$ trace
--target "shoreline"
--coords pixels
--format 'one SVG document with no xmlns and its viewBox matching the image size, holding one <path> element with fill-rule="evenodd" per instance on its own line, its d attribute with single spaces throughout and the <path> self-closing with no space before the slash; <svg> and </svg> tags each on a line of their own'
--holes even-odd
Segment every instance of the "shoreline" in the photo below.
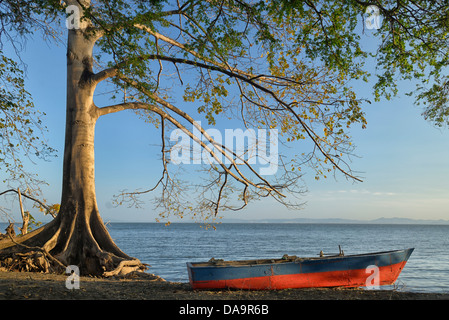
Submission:
<svg viewBox="0 0 449 320">
<path fill-rule="evenodd" d="M 27 272 L 13 272 L 0 270 L 0 300 L 265 300 L 382 300 L 449 300 L 449 293 L 429 293 L 411 292 L 396 290 L 368 290 L 353 288 L 324 288 L 302 289 L 270 290 L 263 291 L 243 290 L 192 290 L 189 283 L 169 282 L 153 274 L 133 275 L 126 277 L 101 278 L 87 277 L 82 276 L 79 280 L 79 289 L 67 290 L 66 283 L 67 275 L 48 274 Z"/>
</svg>

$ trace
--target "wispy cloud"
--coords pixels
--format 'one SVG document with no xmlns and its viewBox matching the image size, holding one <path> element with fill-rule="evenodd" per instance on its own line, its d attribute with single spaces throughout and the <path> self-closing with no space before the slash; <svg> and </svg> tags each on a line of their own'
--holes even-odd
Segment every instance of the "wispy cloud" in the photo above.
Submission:
<svg viewBox="0 0 449 320">
<path fill-rule="evenodd" d="M 386 192 L 372 191 L 364 189 L 360 190 L 354 189 L 350 189 L 352 190 L 345 190 L 329 191 L 326 193 L 331 194 L 344 194 L 363 195 L 382 196 L 394 196 L 399 194 L 392 192 Z"/>
</svg>

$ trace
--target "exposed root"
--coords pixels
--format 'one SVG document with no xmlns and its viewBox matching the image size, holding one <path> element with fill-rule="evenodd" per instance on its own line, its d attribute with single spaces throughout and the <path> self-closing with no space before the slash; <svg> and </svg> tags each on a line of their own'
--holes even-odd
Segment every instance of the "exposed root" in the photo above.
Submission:
<svg viewBox="0 0 449 320">
<path fill-rule="evenodd" d="M 31 247 L 15 241 L 13 234 L 8 232 L 9 239 L 17 246 L 25 250 L 21 252 L 14 252 L 0 258 L 0 266 L 5 268 L 10 271 L 15 270 L 20 271 L 49 273 L 62 272 L 67 267 L 57 259 L 52 256 L 46 249 L 39 247 Z"/>
<path fill-rule="evenodd" d="M 148 269 L 146 264 L 141 263 L 139 260 L 135 259 L 133 260 L 122 260 L 119 264 L 114 270 L 105 272 L 103 274 L 104 277 L 109 277 L 119 275 L 123 275 L 140 270 L 141 271 Z"/>
<path fill-rule="evenodd" d="M 124 279 L 143 280 L 150 281 L 167 281 L 160 276 L 142 271 L 134 271 L 123 275 L 118 275 L 113 277 L 113 278 Z"/>
<path fill-rule="evenodd" d="M 48 252 L 45 248 L 34 246 L 28 246 L 18 242 L 11 234 L 6 235 L 16 246 L 17 250 L 4 254 L 0 254 L 0 267 L 10 271 L 22 271 L 48 273 L 64 273 L 67 266 Z M 126 259 L 118 257 L 115 255 L 107 252 L 99 251 L 96 256 L 88 259 L 91 263 L 100 265 L 102 272 L 101 276 L 105 277 L 118 276 L 123 276 L 135 272 L 142 272 L 148 269 L 149 265 L 141 262 L 137 259 Z"/>
<path fill-rule="evenodd" d="M 66 265 L 48 253 L 45 249 L 34 247 L 32 248 L 19 244 L 17 244 L 25 249 L 23 251 L 10 253 L 6 255 L 0 255 L 0 268 L 3 268 L 9 271 L 18 271 L 46 273 L 64 273 L 66 269 Z M 98 257 L 99 263 L 104 271 L 101 276 L 105 277 L 120 276 L 127 276 L 132 274 L 141 273 L 148 269 L 149 264 L 145 264 L 136 259 L 130 260 L 122 260 L 117 264 L 118 258 L 110 254 L 102 253 L 97 256 L 110 256 L 107 259 Z"/>
<path fill-rule="evenodd" d="M 59 216 L 48 224 L 28 234 L 16 237 L 9 231 L 6 238 L 0 241 L 0 266 L 8 270 L 54 273 L 64 273 L 68 265 L 76 265 L 79 269 L 81 275 L 99 276 L 107 277 L 124 275 L 131 272 L 146 270 L 148 265 L 144 264 L 138 260 L 125 254 L 116 246 L 98 215 L 88 219 L 72 218 L 68 217 L 64 220 Z"/>
<path fill-rule="evenodd" d="M 19 252 L 11 254 L 7 257 L 3 257 L 0 261 L 0 267 L 2 267 L 9 271 L 22 271 L 31 272 L 54 273 L 62 273 L 64 269 L 58 264 L 48 258 L 43 252 L 37 251 L 29 251 L 31 252 L 19 253 Z"/>
</svg>

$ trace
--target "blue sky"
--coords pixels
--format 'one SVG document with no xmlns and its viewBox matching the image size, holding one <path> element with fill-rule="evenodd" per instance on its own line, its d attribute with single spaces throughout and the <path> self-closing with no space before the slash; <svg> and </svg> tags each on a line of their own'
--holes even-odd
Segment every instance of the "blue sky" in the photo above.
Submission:
<svg viewBox="0 0 449 320">
<path fill-rule="evenodd" d="M 402 83 L 403 89 L 397 97 L 389 101 L 374 102 L 365 106 L 368 125 L 366 130 L 355 128 L 351 131 L 356 147 L 356 153 L 359 157 L 353 159 L 352 169 L 361 172 L 364 182 L 356 183 L 347 180 L 341 175 L 315 181 L 313 172 L 306 170 L 304 179 L 308 189 L 302 200 L 306 203 L 302 211 L 289 211 L 271 200 L 254 203 L 241 212 L 225 214 L 225 218 L 255 219 L 278 218 L 342 218 L 368 220 L 384 217 L 405 217 L 419 219 L 449 219 L 449 130 L 436 128 L 424 120 L 421 109 L 413 103 L 413 99 L 404 94 L 414 84 Z M 112 196 L 123 189 L 146 188 L 153 185 L 159 178 L 161 171 L 159 155 L 159 132 L 150 125 L 146 124 L 131 112 L 107 115 L 98 121 L 96 135 L 96 177 L 97 199 L 104 221 L 153 221 L 156 217 L 151 203 L 144 209 L 138 209 L 112 206 Z M 51 185 L 43 190 L 49 203 L 60 203 L 62 176 L 62 159 L 65 121 L 66 51 L 64 46 L 51 46 L 37 38 L 28 40 L 22 59 L 28 64 L 26 85 L 34 98 L 34 102 L 38 109 L 48 115 L 43 119 L 49 130 L 47 137 L 50 145 L 58 150 L 58 157 L 50 162 L 40 162 L 29 168 L 35 171 Z M 365 97 L 371 98 L 371 84 L 361 83 L 354 86 L 355 90 Z M 98 106 L 108 103 L 102 95 L 97 101 Z M 18 211 L 15 203 L 12 210 Z"/>
</svg>

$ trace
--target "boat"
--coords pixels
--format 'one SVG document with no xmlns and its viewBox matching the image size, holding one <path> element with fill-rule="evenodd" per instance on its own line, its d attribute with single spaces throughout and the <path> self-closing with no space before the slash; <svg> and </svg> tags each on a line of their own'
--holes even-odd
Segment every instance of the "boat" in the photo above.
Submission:
<svg viewBox="0 0 449 320">
<path fill-rule="evenodd" d="M 193 289 L 226 289 L 275 290 L 297 288 L 342 287 L 375 287 L 394 284 L 414 249 L 414 248 L 381 252 L 350 255 L 345 255 L 341 248 L 339 254 L 326 255 L 322 251 L 318 257 L 303 258 L 285 255 L 279 259 L 269 259 L 226 261 L 213 258 L 206 262 L 187 262 L 189 281 Z"/>
</svg>

